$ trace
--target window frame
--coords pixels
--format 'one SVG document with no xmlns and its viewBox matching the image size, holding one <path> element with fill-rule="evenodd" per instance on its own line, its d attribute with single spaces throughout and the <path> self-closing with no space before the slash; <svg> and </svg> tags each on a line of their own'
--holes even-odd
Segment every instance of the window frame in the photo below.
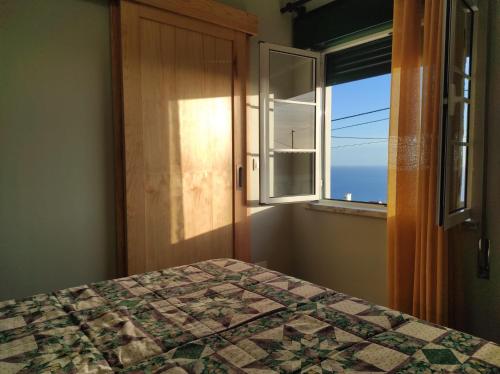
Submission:
<svg viewBox="0 0 500 374">
<path fill-rule="evenodd" d="M 325 85 L 324 79 L 322 82 L 323 98 L 323 129 L 322 133 L 323 141 L 323 148 L 322 161 L 323 167 L 322 171 L 323 179 L 323 185 L 321 197 L 319 204 L 330 206 L 338 204 L 345 209 L 350 209 L 359 210 L 359 204 L 367 208 L 382 211 L 387 211 L 387 203 L 381 204 L 359 201 L 350 201 L 339 199 L 333 199 L 330 197 L 331 167 L 330 159 L 331 143 L 331 123 L 328 119 L 331 115 L 331 89 Z M 392 27 L 385 30 L 359 37 L 349 41 L 343 42 L 328 48 L 321 51 L 321 65 L 326 68 L 325 60 L 327 55 L 377 40 L 392 36 Z M 323 77 L 326 73 L 324 70 Z"/>
<path fill-rule="evenodd" d="M 321 54 L 317 52 L 290 47 L 264 42 L 260 42 L 260 75 L 259 98 L 259 116 L 260 124 L 259 129 L 260 151 L 260 204 L 277 204 L 316 201 L 320 199 L 322 188 L 322 148 L 323 96 L 322 84 L 323 80 Z M 270 77 L 269 73 L 270 53 L 272 51 L 299 56 L 312 58 L 314 62 L 315 93 L 316 97 L 315 104 L 310 104 L 316 106 L 315 115 L 315 152 L 309 152 L 315 156 L 314 175 L 314 194 L 306 195 L 293 195 L 276 197 L 272 197 L 269 190 L 270 182 L 270 172 L 269 161 L 271 149 L 268 139 L 270 126 L 269 115 L 269 87 Z"/>
<path fill-rule="evenodd" d="M 443 32 L 443 63 L 442 70 L 443 74 L 442 87 L 442 120 L 439 138 L 438 191 L 437 195 L 438 203 L 437 219 L 440 226 L 447 230 L 464 222 L 471 221 L 474 215 L 475 203 L 474 195 L 482 188 L 482 183 L 477 182 L 482 179 L 482 168 L 483 156 L 477 146 L 483 141 L 479 138 L 481 133 L 477 119 L 480 114 L 477 107 L 478 94 L 481 84 L 477 79 L 478 51 L 478 24 L 479 20 L 477 4 L 468 0 L 449 0 L 445 2 L 446 8 L 444 13 Z M 463 143 L 466 147 L 466 174 L 464 207 L 451 212 L 450 196 L 452 189 L 452 176 L 453 148 L 451 118 L 456 113 L 456 107 L 458 103 L 468 104 L 467 141 Z M 452 65 L 455 56 L 456 24 L 455 13 L 452 8 L 459 1 L 463 2 L 471 11 L 472 32 L 470 36 L 471 50 L 470 65 L 469 84 L 469 97 L 460 101 L 461 96 L 456 94 L 456 90 L 452 78 L 455 71 Z M 453 107 L 449 106 L 452 99 Z"/>
</svg>

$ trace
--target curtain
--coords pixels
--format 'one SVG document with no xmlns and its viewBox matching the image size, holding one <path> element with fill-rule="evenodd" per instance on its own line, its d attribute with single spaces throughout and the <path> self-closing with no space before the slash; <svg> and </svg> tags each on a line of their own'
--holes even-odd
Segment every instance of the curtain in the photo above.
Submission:
<svg viewBox="0 0 500 374">
<path fill-rule="evenodd" d="M 432 322 L 446 324 L 448 315 L 448 259 L 446 234 L 436 221 L 438 148 L 441 100 L 442 58 L 442 44 L 444 0 L 395 0 L 394 5 L 391 100 L 388 189 L 388 269 L 389 301 L 391 307 L 414 315 Z"/>
</svg>

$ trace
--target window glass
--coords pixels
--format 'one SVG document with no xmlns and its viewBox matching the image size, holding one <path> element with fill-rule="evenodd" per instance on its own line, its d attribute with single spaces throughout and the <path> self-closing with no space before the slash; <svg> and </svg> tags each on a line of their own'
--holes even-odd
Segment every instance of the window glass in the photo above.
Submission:
<svg viewBox="0 0 500 374">
<path fill-rule="evenodd" d="M 290 103 L 275 102 L 274 107 L 270 114 L 273 121 L 271 121 L 271 130 L 274 130 L 274 140 L 270 136 L 271 146 L 277 149 L 314 149 L 315 145 L 315 117 L 316 107 L 311 105 L 289 104 Z M 274 127 L 272 125 L 274 120 Z"/>
<path fill-rule="evenodd" d="M 390 86 L 391 74 L 384 74 L 347 82 L 331 86 L 330 151 L 326 156 L 330 158 L 330 175 L 329 196 L 333 199 L 383 204 L 387 203 L 388 132 L 389 128 Z"/>
<path fill-rule="evenodd" d="M 449 196 L 450 200 L 449 205 L 450 209 L 450 213 L 460 210 L 466 207 L 466 196 L 467 174 L 467 146 L 454 146 L 452 155 L 451 176 L 451 187 Z"/>
<path fill-rule="evenodd" d="M 283 100 L 294 100 L 308 102 L 315 102 L 315 94 L 314 59 L 312 58 L 270 50 L 269 73 L 269 93 L 272 98 Z"/>
<path fill-rule="evenodd" d="M 469 103 L 457 103 L 455 109 L 454 115 L 450 117 L 451 131 L 451 138 L 453 143 L 462 142 L 467 142 L 468 138 L 469 110 Z"/>
<path fill-rule="evenodd" d="M 273 152 L 271 158 L 273 159 L 271 171 L 273 184 L 270 193 L 271 197 L 279 197 L 301 195 L 309 195 L 314 194 L 315 188 L 315 153 L 300 153 L 278 152 Z"/>
</svg>

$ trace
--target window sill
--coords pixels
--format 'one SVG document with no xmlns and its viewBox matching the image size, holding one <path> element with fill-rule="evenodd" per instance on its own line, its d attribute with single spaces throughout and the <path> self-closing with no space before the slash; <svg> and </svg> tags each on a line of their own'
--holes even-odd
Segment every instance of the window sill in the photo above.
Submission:
<svg viewBox="0 0 500 374">
<path fill-rule="evenodd" d="M 321 201 L 304 204 L 306 209 L 330 213 L 351 215 L 362 216 L 381 219 L 387 219 L 387 208 L 384 206 L 379 206 L 375 204 L 368 204 L 349 202 L 326 200 L 319 200 Z"/>
</svg>

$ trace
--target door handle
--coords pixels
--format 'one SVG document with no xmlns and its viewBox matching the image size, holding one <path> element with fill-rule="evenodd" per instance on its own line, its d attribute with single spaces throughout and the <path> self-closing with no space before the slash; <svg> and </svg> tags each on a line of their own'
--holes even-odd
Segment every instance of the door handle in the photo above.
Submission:
<svg viewBox="0 0 500 374">
<path fill-rule="evenodd" d="M 244 177 L 244 172 L 243 174 L 244 169 L 243 165 L 237 165 L 236 172 L 236 188 L 239 190 L 243 189 Z"/>
</svg>

